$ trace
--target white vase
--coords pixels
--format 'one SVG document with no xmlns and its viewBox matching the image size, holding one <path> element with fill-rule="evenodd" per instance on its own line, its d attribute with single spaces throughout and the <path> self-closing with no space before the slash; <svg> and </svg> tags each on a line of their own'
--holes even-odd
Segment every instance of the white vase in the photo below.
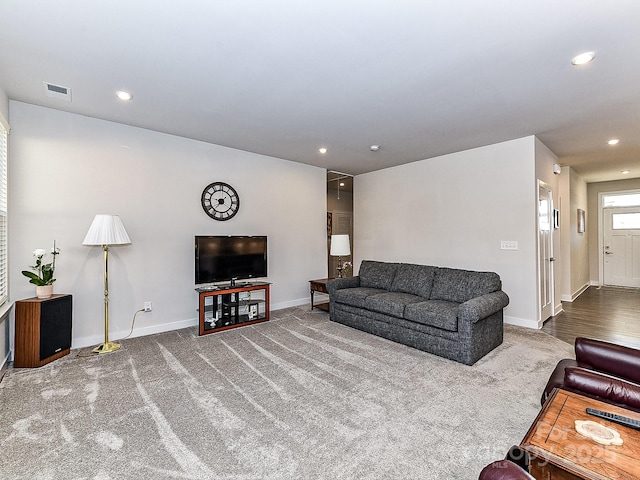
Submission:
<svg viewBox="0 0 640 480">
<path fill-rule="evenodd" d="M 37 298 L 42 299 L 46 299 L 51 297 L 53 293 L 53 285 L 46 285 L 44 286 L 36 286 L 36 294 Z"/>
</svg>

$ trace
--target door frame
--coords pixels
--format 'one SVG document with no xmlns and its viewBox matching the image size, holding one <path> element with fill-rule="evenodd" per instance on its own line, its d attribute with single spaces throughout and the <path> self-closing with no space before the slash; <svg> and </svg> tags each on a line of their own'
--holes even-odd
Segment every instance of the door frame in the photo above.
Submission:
<svg viewBox="0 0 640 480">
<path fill-rule="evenodd" d="M 630 190 L 621 190 L 602 192 L 598 192 L 598 230 L 597 234 L 598 242 L 598 282 L 599 286 L 604 286 L 604 211 L 603 200 L 604 196 L 611 195 L 640 194 L 640 189 L 632 189 Z"/>
<path fill-rule="evenodd" d="M 549 318 L 556 314 L 555 307 L 555 274 L 554 241 L 553 212 L 555 207 L 553 197 L 553 190 L 552 186 L 538 178 L 537 182 L 536 201 L 536 233 L 537 255 L 537 286 L 538 296 L 537 308 L 538 322 L 540 325 Z M 542 263 L 542 252 L 540 242 L 540 189 L 545 189 L 548 193 L 550 202 L 549 207 L 549 215 L 550 227 L 548 240 L 549 244 L 549 282 L 550 304 L 551 313 L 547 318 L 543 318 L 542 299 L 543 294 L 542 283 L 543 272 L 540 267 Z"/>
</svg>

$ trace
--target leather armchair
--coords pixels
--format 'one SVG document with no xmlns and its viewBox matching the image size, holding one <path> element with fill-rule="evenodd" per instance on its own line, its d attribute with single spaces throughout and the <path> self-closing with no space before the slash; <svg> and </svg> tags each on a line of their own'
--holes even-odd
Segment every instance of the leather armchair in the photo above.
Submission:
<svg viewBox="0 0 640 480">
<path fill-rule="evenodd" d="M 609 403 L 627 408 L 636 411 L 640 411 L 640 350 L 597 340 L 578 337 L 575 342 L 575 348 L 576 360 L 566 359 L 560 361 L 552 373 L 542 395 L 541 401 L 543 405 L 554 388 L 561 388 Z"/>
<path fill-rule="evenodd" d="M 536 479 L 519 466 L 508 460 L 502 460 L 493 462 L 485 467 L 481 472 L 477 480 L 534 480 Z"/>
</svg>

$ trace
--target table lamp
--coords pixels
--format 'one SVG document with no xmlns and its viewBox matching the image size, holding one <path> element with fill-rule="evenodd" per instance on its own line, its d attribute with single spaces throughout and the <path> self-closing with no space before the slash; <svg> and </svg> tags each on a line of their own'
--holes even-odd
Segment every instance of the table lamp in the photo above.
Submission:
<svg viewBox="0 0 640 480">
<path fill-rule="evenodd" d="M 330 245 L 330 256 L 338 256 L 338 266 L 337 270 L 339 279 L 343 277 L 343 270 L 341 256 L 349 256 L 351 253 L 350 249 L 349 234 L 339 234 L 337 235 L 332 235 Z"/>
</svg>

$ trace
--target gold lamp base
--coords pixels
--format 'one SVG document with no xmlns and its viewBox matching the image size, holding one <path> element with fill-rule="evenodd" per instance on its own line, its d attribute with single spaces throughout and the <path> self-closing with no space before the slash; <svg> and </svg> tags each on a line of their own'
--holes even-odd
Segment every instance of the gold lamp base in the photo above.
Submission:
<svg viewBox="0 0 640 480">
<path fill-rule="evenodd" d="M 101 344 L 92 350 L 95 353 L 101 354 L 110 353 L 118 350 L 121 348 L 121 344 L 113 342 L 107 342 Z"/>
</svg>

